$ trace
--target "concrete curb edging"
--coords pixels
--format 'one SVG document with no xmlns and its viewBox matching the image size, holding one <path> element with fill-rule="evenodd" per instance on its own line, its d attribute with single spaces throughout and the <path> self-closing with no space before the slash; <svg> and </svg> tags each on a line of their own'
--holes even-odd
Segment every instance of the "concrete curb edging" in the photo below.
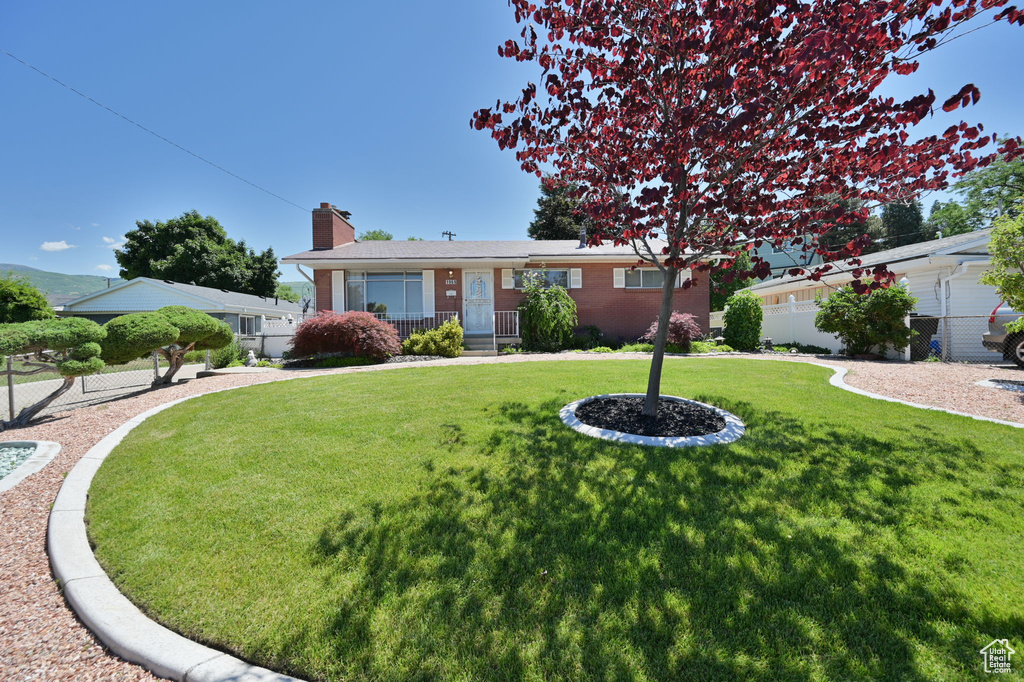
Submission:
<svg viewBox="0 0 1024 682">
<path fill-rule="evenodd" d="M 102 462 L 130 431 L 151 416 L 180 403 L 206 395 L 249 387 L 237 386 L 173 400 L 130 419 L 99 442 L 82 457 L 67 476 L 52 506 L 47 536 L 47 548 L 52 570 L 73 611 L 104 645 L 126 660 L 140 665 L 160 676 L 185 682 L 302 682 L 297 679 L 259 667 L 187 639 L 151 620 L 118 591 L 98 563 L 89 545 L 85 527 L 84 514 L 89 487 Z M 844 382 L 847 369 L 824 363 L 808 363 L 799 359 L 777 358 L 783 361 L 817 365 L 833 370 L 830 385 L 867 397 L 1024 429 L 1024 424 L 963 413 L 932 406 L 917 404 L 855 388 Z M 360 373 L 370 368 L 347 368 L 332 374 Z M 381 366 L 387 370 L 417 364 Z M 496 358 L 490 362 L 513 362 L 504 358 Z M 301 379 L 313 377 L 293 376 L 281 380 Z M 747 360 L 758 356 L 742 356 Z"/>
<path fill-rule="evenodd" d="M 245 387 L 240 386 L 173 400 L 134 417 L 101 440 L 82 457 L 66 478 L 53 504 L 47 535 L 47 548 L 53 573 L 74 613 L 102 643 L 123 659 L 142 666 L 159 676 L 185 682 L 301 682 L 294 678 L 259 667 L 187 639 L 147 617 L 119 591 L 97 562 L 88 541 L 84 516 L 89 487 L 102 462 L 129 432 L 153 415 L 187 400 L 210 394 Z"/>
<path fill-rule="evenodd" d="M 851 386 L 845 382 L 844 377 L 848 373 L 847 369 L 833 365 L 825 364 L 818 365 L 832 369 L 835 373 L 829 380 L 830 384 L 839 388 L 864 396 L 889 402 L 894 402 L 921 409 L 943 412 L 950 414 L 993 423 L 1024 429 L 1024 424 L 950 410 L 943 408 L 915 403 L 870 392 Z"/>
<path fill-rule="evenodd" d="M 721 431 L 701 436 L 679 437 L 661 437 L 637 435 L 585 425 L 575 414 L 577 408 L 596 399 L 620 397 L 645 397 L 645 394 L 633 393 L 619 393 L 596 395 L 578 400 L 563 407 L 560 411 L 560 419 L 572 429 L 582 434 L 600 439 L 623 443 L 660 447 L 679 447 L 700 446 L 729 443 L 739 439 L 745 432 L 745 425 L 738 417 L 720 408 L 693 400 L 674 396 L 661 395 L 661 399 L 676 402 L 686 403 L 703 407 L 713 411 L 725 420 L 726 425 Z"/>
<path fill-rule="evenodd" d="M 0 480 L 0 493 L 5 492 L 12 489 L 30 475 L 38 472 L 56 456 L 61 451 L 61 444 L 50 441 L 1 441 L 4 446 L 20 447 L 35 446 L 35 451 L 15 469 Z"/>
</svg>

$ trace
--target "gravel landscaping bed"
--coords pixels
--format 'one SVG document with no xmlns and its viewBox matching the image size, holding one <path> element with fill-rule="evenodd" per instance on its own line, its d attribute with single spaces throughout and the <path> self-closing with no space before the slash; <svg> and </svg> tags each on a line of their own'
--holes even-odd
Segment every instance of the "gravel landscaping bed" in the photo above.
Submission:
<svg viewBox="0 0 1024 682">
<path fill-rule="evenodd" d="M 7 439 L 56 441 L 63 446 L 58 456 L 39 472 L 22 481 L 15 489 L 0 494 L 0 627 L 0 678 L 15 680 L 156 680 L 151 674 L 106 652 L 68 609 L 50 571 L 45 546 L 49 509 L 66 474 L 95 443 L 132 417 L 171 400 L 231 387 L 268 382 L 295 375 L 292 371 L 210 377 L 56 415 L 36 426 L 5 433 Z M 1024 380 L 1024 372 L 987 366 L 851 361 L 807 357 L 799 360 L 848 368 L 847 383 L 858 388 L 925 405 L 1024 423 L 1024 397 L 1017 393 L 974 385 L 984 379 Z M 524 362 L 553 360 L 594 362 L 649 358 L 648 354 L 566 354 L 448 359 L 433 361 L 432 366 L 502 362 Z M 303 375 L 400 370 L 406 364 L 386 364 L 377 366 L 318 371 L 303 371 Z M 788 357 L 758 356 L 767 361 L 791 361 Z M 700 362 L 700 358 L 673 359 L 669 362 Z"/>
</svg>

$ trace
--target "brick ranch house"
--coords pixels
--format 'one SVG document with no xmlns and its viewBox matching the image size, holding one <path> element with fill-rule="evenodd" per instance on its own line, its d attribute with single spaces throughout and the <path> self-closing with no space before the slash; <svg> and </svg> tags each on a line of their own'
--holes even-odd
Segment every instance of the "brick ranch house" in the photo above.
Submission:
<svg viewBox="0 0 1024 682">
<path fill-rule="evenodd" d="M 549 281 L 564 286 L 577 304 L 580 326 L 595 325 L 611 339 L 634 340 L 644 333 L 657 316 L 660 305 L 662 276 L 654 266 L 631 269 L 639 260 L 630 247 L 607 245 L 589 248 L 574 240 L 536 241 L 356 241 L 354 228 L 338 208 L 326 203 L 312 211 L 313 249 L 283 258 L 281 263 L 312 268 L 312 279 L 299 266 L 298 270 L 314 283 L 316 311 L 365 310 L 393 323 L 404 337 L 414 328 L 430 328 L 458 316 L 471 347 L 494 350 L 495 346 L 519 341 L 517 306 L 522 298 L 522 276 L 530 270 L 546 269 Z M 693 314 L 703 331 L 709 328 L 709 287 L 698 286 L 687 289 L 676 288 L 674 310 Z"/>
</svg>

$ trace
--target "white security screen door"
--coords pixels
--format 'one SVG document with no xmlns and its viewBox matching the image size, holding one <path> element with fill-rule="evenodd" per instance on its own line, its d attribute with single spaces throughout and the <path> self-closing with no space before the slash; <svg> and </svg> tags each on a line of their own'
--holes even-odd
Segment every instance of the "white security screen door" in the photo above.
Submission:
<svg viewBox="0 0 1024 682">
<path fill-rule="evenodd" d="M 493 271 L 471 271 L 463 270 L 463 320 L 465 333 L 492 333 L 493 325 Z"/>
</svg>

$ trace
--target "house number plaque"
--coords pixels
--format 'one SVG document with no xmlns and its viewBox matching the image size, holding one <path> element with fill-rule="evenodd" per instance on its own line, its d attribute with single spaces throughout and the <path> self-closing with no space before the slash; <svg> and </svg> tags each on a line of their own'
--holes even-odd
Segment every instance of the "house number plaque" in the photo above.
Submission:
<svg viewBox="0 0 1024 682">
<path fill-rule="evenodd" d="M 446 285 L 455 285 L 457 284 L 457 280 L 455 279 L 447 279 L 445 282 Z"/>
</svg>

